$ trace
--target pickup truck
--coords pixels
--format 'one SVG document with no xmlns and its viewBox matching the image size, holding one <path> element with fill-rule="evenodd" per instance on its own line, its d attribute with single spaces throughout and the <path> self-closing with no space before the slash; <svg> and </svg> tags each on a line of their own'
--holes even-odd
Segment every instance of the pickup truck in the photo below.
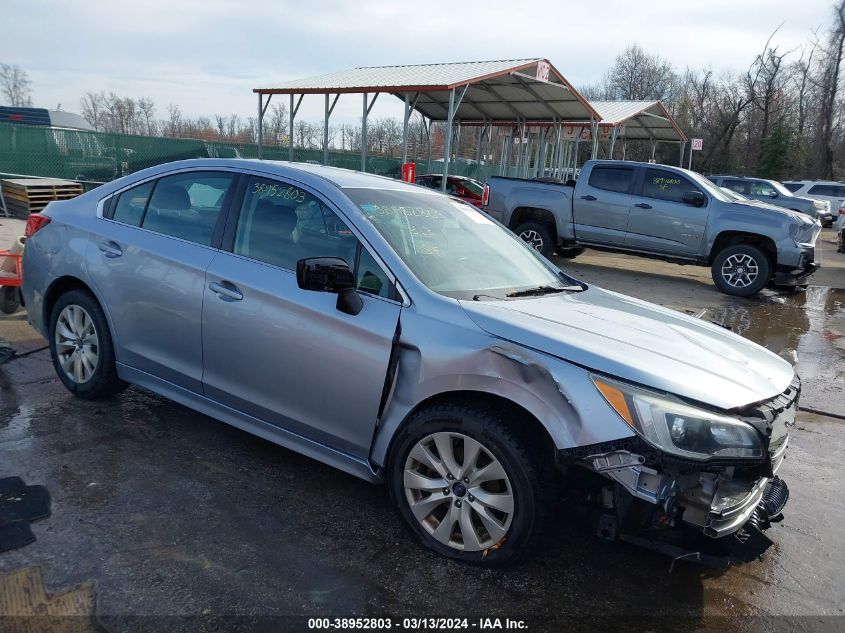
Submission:
<svg viewBox="0 0 845 633">
<path fill-rule="evenodd" d="M 820 222 L 803 214 L 753 201 L 732 201 L 728 195 L 700 174 L 672 166 L 625 161 L 596 160 L 585 163 L 577 182 L 552 182 L 491 176 L 483 197 L 483 210 L 504 224 L 546 257 L 556 253 L 563 257 L 575 257 L 587 247 L 660 259 L 676 263 L 710 266 L 715 286 L 724 293 L 737 296 L 752 296 L 767 286 L 790 287 L 805 285 L 807 278 L 819 267 L 815 260 L 815 243 L 821 230 Z"/>
</svg>

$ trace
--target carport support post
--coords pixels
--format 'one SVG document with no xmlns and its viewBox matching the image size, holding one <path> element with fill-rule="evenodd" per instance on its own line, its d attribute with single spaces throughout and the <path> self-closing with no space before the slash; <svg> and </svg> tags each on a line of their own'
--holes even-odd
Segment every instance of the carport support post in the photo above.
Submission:
<svg viewBox="0 0 845 633">
<path fill-rule="evenodd" d="M 540 135 L 536 153 L 534 172 L 534 177 L 540 177 L 544 176 L 545 155 L 546 143 L 546 128 L 543 126 L 540 130 Z"/>
<path fill-rule="evenodd" d="M 681 141 L 679 144 L 680 151 L 679 166 L 683 168 L 683 161 L 685 150 L 685 142 Z"/>
<path fill-rule="evenodd" d="M 367 131 L 367 121 L 368 115 L 372 108 L 377 98 L 379 93 L 375 93 L 372 102 L 368 102 L 368 93 L 363 93 L 363 110 L 362 121 L 361 144 L 361 171 L 366 173 L 367 143 L 366 135 Z"/>
<path fill-rule="evenodd" d="M 443 175 L 441 186 L 441 191 L 445 192 L 447 187 L 447 182 L 451 152 L 454 118 L 456 112 L 469 86 L 464 86 L 459 95 L 456 94 L 458 89 L 454 88 L 450 91 L 448 115 L 445 128 L 444 156 Z"/>
<path fill-rule="evenodd" d="M 330 106 L 329 101 L 330 94 L 329 96 L 328 92 L 325 96 L 325 111 L 323 137 L 323 165 L 328 165 L 329 124 L 329 120 L 335 106 L 341 93 L 336 94 Z"/>
<path fill-rule="evenodd" d="M 656 141 L 653 139 L 651 139 L 651 160 L 654 161 L 655 159 L 656 145 Z"/>
<path fill-rule="evenodd" d="M 618 127 L 614 126 L 611 131 L 610 149 L 608 158 L 612 160 L 613 158 L 613 154 L 616 140 L 618 131 Z"/>
<path fill-rule="evenodd" d="M 289 159 L 292 163 L 294 160 L 294 120 L 304 96 L 302 93 L 294 106 L 294 95 L 291 93 L 290 98 L 289 125 Z"/>
<path fill-rule="evenodd" d="M 257 148 L 257 158 L 262 159 L 262 148 L 263 144 L 262 140 L 263 122 L 263 95 L 258 92 L 258 113 Z"/>
<path fill-rule="evenodd" d="M 408 154 L 409 123 L 410 113 L 411 110 L 410 93 L 406 93 L 405 98 L 404 111 L 403 128 L 402 163 L 403 165 L 407 162 Z"/>
<path fill-rule="evenodd" d="M 596 121 L 591 118 L 590 128 L 591 130 L 592 141 L 591 158 L 596 160 L 598 151 L 598 126 Z"/>
</svg>

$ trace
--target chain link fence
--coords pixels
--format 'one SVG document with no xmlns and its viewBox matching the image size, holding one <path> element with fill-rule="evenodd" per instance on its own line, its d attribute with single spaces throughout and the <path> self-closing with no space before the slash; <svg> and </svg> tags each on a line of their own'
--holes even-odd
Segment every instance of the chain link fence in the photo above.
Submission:
<svg viewBox="0 0 845 633">
<path fill-rule="evenodd" d="M 90 187 L 148 167 L 176 160 L 200 158 L 257 158 L 257 144 L 128 135 L 7 123 L 0 123 L 0 173 L 58 178 L 80 181 Z M 491 175 L 500 174 L 499 166 L 479 164 L 473 160 L 457 159 L 450 164 L 450 173 L 474 178 L 483 182 Z M 396 178 L 401 177 L 401 159 L 375 155 L 367 157 L 366 172 Z M 360 170 L 360 152 L 330 151 L 328 161 L 331 166 Z M 294 161 L 322 164 L 324 155 L 321 149 L 294 149 Z M 269 160 L 289 160 L 289 148 L 275 145 L 262 147 L 263 158 Z M 417 174 L 442 173 L 443 160 L 417 160 Z"/>
</svg>

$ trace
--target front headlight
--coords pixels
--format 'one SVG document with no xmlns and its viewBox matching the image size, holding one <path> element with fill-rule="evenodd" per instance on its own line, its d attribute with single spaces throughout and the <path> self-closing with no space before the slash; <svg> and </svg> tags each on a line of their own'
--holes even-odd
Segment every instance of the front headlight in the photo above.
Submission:
<svg viewBox="0 0 845 633">
<path fill-rule="evenodd" d="M 734 458 L 759 459 L 763 457 L 763 447 L 760 436 L 752 426 L 742 421 L 691 406 L 670 397 L 658 394 L 598 375 L 591 375 L 593 382 L 613 409 L 645 440 L 664 452 L 677 456 L 695 460 Z"/>
</svg>

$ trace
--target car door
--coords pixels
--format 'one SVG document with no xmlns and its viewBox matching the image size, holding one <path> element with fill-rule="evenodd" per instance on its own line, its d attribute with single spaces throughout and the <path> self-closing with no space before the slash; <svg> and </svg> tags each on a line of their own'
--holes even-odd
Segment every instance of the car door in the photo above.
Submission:
<svg viewBox="0 0 845 633">
<path fill-rule="evenodd" d="M 683 256 L 695 256 L 699 251 L 707 224 L 709 199 L 699 186 L 682 174 L 659 168 L 645 167 L 637 186 L 638 192 L 632 198 L 631 212 L 625 242 L 626 246 L 658 253 L 677 254 Z M 704 206 L 694 206 L 683 202 L 684 193 L 696 191 L 704 194 L 705 202 Z"/>
<path fill-rule="evenodd" d="M 325 200 L 300 184 L 250 175 L 242 201 L 227 225 L 224 247 L 208 268 L 203 315 L 204 388 L 206 396 L 240 411 L 362 459 L 368 455 L 401 308 L 394 282 L 344 219 Z M 339 311 L 336 306 L 338 295 L 299 289 L 295 272 L 297 261 L 307 257 L 341 257 L 355 270 L 364 307 L 356 316 Z"/>
<path fill-rule="evenodd" d="M 211 262 L 222 234 L 223 211 L 234 194 L 235 173 L 203 170 L 183 172 L 148 181 L 115 194 L 104 204 L 103 217 L 98 219 L 86 250 L 87 269 L 93 284 L 108 310 L 113 331 L 118 362 L 196 392 L 201 392 L 202 367 L 201 314 L 206 269 Z"/>
<path fill-rule="evenodd" d="M 634 183 L 635 167 L 615 164 L 609 165 L 598 164 L 593 166 L 587 182 L 580 181 L 575 189 L 575 198 L 573 202 L 575 233 L 578 241 L 615 244 L 623 244 L 629 219 L 631 199 L 631 189 Z"/>
</svg>

